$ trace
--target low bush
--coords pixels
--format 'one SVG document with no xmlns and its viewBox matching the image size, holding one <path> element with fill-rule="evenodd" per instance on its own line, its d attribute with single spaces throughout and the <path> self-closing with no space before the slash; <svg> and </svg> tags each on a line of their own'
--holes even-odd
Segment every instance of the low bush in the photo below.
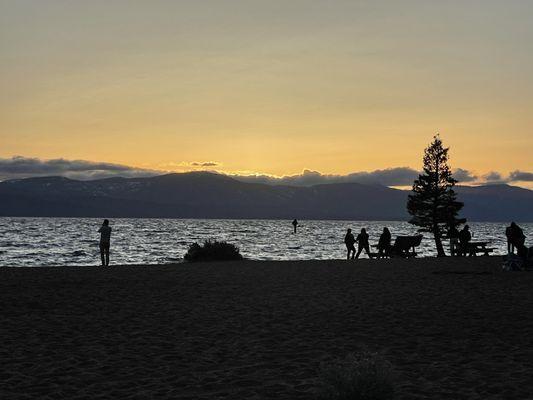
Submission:
<svg viewBox="0 0 533 400">
<path fill-rule="evenodd" d="M 213 240 L 206 240 L 202 246 L 196 243 L 191 244 L 184 258 L 188 262 L 211 261 L 243 260 L 243 256 L 240 253 L 239 248 L 232 244 L 226 242 Z"/>
<path fill-rule="evenodd" d="M 338 360 L 328 363 L 321 364 L 319 371 L 319 378 L 318 399 L 325 400 L 388 400 L 393 398 L 394 392 L 392 365 L 376 353 L 366 352 L 348 355 L 345 359 Z"/>
</svg>

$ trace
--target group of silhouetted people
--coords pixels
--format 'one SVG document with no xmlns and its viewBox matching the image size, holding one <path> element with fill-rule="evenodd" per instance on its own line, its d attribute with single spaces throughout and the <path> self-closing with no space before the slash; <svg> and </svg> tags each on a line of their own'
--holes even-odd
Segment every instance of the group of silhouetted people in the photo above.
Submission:
<svg viewBox="0 0 533 400">
<path fill-rule="evenodd" d="M 373 254 L 370 251 L 369 236 L 365 228 L 362 228 L 360 232 L 356 237 L 352 234 L 352 230 L 348 228 L 344 240 L 347 250 L 347 259 L 357 259 L 364 249 L 369 258 L 373 258 Z M 388 228 L 385 226 L 381 235 L 377 246 L 378 250 L 377 257 L 383 257 L 389 253 L 391 246 L 391 234 Z M 357 253 L 355 247 L 355 243 L 358 243 Z"/>
<path fill-rule="evenodd" d="M 355 237 L 351 229 L 348 229 L 344 239 L 347 251 L 347 259 L 358 259 L 363 250 L 367 253 L 369 258 L 377 257 L 378 258 L 390 256 L 394 250 L 391 244 L 392 238 L 389 230 L 386 226 L 380 236 L 377 246 L 377 253 L 370 253 L 369 236 L 365 228 L 362 228 L 359 234 Z M 451 255 L 460 256 L 472 255 L 473 250 L 471 245 L 472 235 L 469 225 L 465 225 L 460 231 L 454 226 L 449 227 L 448 232 L 448 237 L 450 240 L 450 251 Z M 506 228 L 506 232 L 508 247 L 508 253 L 514 253 L 515 249 L 518 255 L 524 258 L 531 257 L 531 251 L 525 245 L 525 236 L 523 231 L 516 223 L 512 222 L 510 226 Z M 357 242 L 357 252 L 355 247 Z M 481 251 L 485 251 L 484 247 Z"/>
<path fill-rule="evenodd" d="M 458 231 L 455 226 L 450 227 L 448 231 L 448 236 L 450 240 L 450 251 L 452 255 L 465 256 L 469 254 L 469 243 L 471 242 L 472 236 L 468 225 L 465 225 L 461 231 Z M 506 228 L 505 232 L 507 240 L 507 250 L 509 254 L 514 253 L 516 249 L 518 256 L 527 257 L 528 251 L 527 247 L 525 245 L 525 236 L 523 231 L 514 221 Z"/>
<path fill-rule="evenodd" d="M 468 253 L 468 248 L 472 238 L 472 235 L 470 231 L 469 225 L 465 225 L 459 232 L 456 227 L 452 225 L 448 230 L 448 236 L 450 240 L 450 254 L 458 256 L 466 256 Z"/>
<path fill-rule="evenodd" d="M 363 249 L 364 249 L 370 257 L 369 243 L 368 240 L 369 237 L 364 227 L 359 234 L 355 238 L 352 233 L 351 229 L 348 229 L 344 240 L 347 248 L 347 259 L 351 259 L 358 258 Z M 358 249 L 356 254 L 355 243 L 358 243 Z"/>
</svg>

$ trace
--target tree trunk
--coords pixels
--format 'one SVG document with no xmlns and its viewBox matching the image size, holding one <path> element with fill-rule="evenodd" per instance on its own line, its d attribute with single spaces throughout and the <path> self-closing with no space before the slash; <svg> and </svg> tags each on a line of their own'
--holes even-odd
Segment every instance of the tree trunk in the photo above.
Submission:
<svg viewBox="0 0 533 400">
<path fill-rule="evenodd" d="M 445 257 L 446 255 L 443 246 L 441 238 L 440 232 L 438 229 L 434 231 L 434 236 L 437 252 L 437 256 L 440 257 Z"/>
</svg>

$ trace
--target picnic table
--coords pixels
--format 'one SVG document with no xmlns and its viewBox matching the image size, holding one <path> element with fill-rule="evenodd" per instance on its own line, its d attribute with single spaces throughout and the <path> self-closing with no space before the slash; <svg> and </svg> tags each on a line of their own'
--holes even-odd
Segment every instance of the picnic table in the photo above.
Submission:
<svg viewBox="0 0 533 400">
<path fill-rule="evenodd" d="M 475 256 L 479 253 L 482 253 L 487 256 L 496 249 L 492 248 L 488 248 L 487 246 L 490 242 L 485 242 L 479 241 L 481 242 L 470 242 L 467 244 L 466 253 L 470 256 Z"/>
<path fill-rule="evenodd" d="M 385 253 L 380 256 L 384 257 L 392 257 L 397 256 L 405 258 L 417 256 L 416 249 L 421 243 L 422 235 L 417 235 L 415 236 L 397 236 L 393 245 L 388 249 L 386 249 Z M 374 257 L 379 258 L 379 253 L 375 252 L 370 253 L 370 257 Z M 371 246 L 377 248 L 379 245 L 373 245 Z"/>
</svg>

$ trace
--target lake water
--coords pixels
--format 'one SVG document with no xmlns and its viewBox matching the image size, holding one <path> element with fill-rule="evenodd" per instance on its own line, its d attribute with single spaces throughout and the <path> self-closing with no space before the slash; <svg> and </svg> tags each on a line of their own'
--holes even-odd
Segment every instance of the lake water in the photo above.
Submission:
<svg viewBox="0 0 533 400">
<path fill-rule="evenodd" d="M 343 240 L 346 228 L 352 228 L 355 234 L 363 227 L 367 228 L 372 245 L 376 243 L 384 226 L 390 227 L 393 239 L 398 235 L 416 235 L 416 227 L 405 222 L 363 221 L 301 221 L 297 234 L 293 234 L 291 221 L 283 220 L 194 220 L 172 219 L 114 219 L 110 221 L 113 229 L 111 245 L 111 264 L 154 264 L 180 262 L 191 243 L 208 239 L 224 240 L 237 245 L 247 259 L 265 260 L 343 259 L 346 255 Z M 99 235 L 97 231 L 103 219 L 83 218 L 16 218 L 2 217 L 0 221 L 0 266 L 36 266 L 99 265 Z M 490 247 L 496 248 L 495 254 L 506 254 L 505 223 L 477 223 L 473 221 L 470 225 L 474 241 L 490 241 Z M 435 256 L 434 242 L 429 234 L 425 235 L 418 253 L 422 256 Z M 533 224 L 520 224 L 528 238 L 533 234 Z"/>
</svg>

